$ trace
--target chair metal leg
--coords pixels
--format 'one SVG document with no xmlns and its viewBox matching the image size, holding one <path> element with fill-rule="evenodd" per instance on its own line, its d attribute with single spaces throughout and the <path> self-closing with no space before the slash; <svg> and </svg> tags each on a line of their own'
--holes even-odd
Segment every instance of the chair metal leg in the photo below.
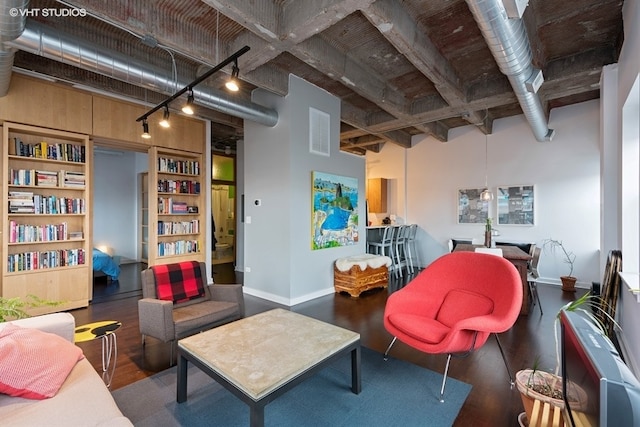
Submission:
<svg viewBox="0 0 640 427">
<path fill-rule="evenodd" d="M 511 388 L 515 385 L 515 381 L 513 377 L 511 368 L 506 357 L 502 346 L 499 339 L 498 334 L 494 333 L 493 335 L 494 335 L 504 362 L 509 376 Z"/>
<path fill-rule="evenodd" d="M 537 289 L 537 285 L 535 282 L 529 281 L 528 283 L 529 287 L 529 291 L 532 296 L 532 300 L 534 305 L 537 303 L 538 306 L 540 311 L 540 314 L 543 315 L 543 312 L 539 297 L 538 291 Z"/>
<path fill-rule="evenodd" d="M 385 361 L 388 360 L 388 354 L 393 346 L 397 339 L 397 337 L 394 337 L 393 339 L 386 350 L 383 356 L 383 358 Z"/>
<path fill-rule="evenodd" d="M 448 373 L 448 371 L 452 354 L 448 354 L 447 360 L 444 373 L 441 389 L 440 398 L 440 403 L 444 402 L 444 393 L 446 381 Z"/>
</svg>

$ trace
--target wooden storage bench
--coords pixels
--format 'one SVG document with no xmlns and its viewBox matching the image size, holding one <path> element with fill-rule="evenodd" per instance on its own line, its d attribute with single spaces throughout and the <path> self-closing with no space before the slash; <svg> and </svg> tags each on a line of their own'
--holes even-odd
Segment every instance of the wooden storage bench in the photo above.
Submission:
<svg viewBox="0 0 640 427">
<path fill-rule="evenodd" d="M 375 288 L 387 288 L 388 284 L 388 269 L 391 264 L 391 260 L 389 257 L 372 254 L 364 254 L 339 259 L 335 261 L 334 270 L 334 286 L 336 293 L 344 292 L 348 293 L 353 297 L 359 297 L 360 293 Z"/>
</svg>

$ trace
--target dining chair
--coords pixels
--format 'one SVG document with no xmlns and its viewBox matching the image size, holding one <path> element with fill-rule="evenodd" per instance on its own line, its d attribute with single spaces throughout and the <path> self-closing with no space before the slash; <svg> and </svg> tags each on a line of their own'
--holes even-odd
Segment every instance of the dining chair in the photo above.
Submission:
<svg viewBox="0 0 640 427">
<path fill-rule="evenodd" d="M 493 255 L 502 257 L 503 256 L 503 252 L 501 248 L 493 248 L 479 247 L 474 249 L 476 253 L 481 253 Z"/>
<path fill-rule="evenodd" d="M 532 298 L 533 305 L 538 305 L 541 315 L 543 315 L 543 312 L 537 288 L 537 279 L 539 278 L 538 265 L 541 253 L 541 248 L 536 246 L 532 246 L 533 253 L 532 254 L 532 259 L 529 265 L 528 270 L 527 278 L 529 290 L 530 294 Z"/>
</svg>

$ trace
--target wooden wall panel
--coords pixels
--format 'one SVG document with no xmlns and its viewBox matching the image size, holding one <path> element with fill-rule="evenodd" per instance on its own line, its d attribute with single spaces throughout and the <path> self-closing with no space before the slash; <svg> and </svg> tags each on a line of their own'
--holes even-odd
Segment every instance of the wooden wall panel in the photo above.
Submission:
<svg viewBox="0 0 640 427">
<path fill-rule="evenodd" d="M 189 118 L 173 113 L 170 118 L 171 127 L 167 129 L 160 127 L 158 123 L 162 116 L 162 110 L 155 112 L 148 121 L 151 139 L 142 139 L 142 122 L 136 122 L 136 118 L 144 114 L 148 108 L 124 101 L 93 95 L 93 137 L 98 138 L 134 142 L 148 146 L 154 146 L 184 150 L 203 154 L 205 146 L 205 121 Z"/>
<path fill-rule="evenodd" d="M 92 99 L 91 95 L 65 86 L 49 83 L 45 81 L 13 73 L 11 77 L 11 84 L 7 95 L 0 98 L 0 120 L 4 120 L 50 128 L 76 132 L 90 135 L 92 128 Z"/>
</svg>

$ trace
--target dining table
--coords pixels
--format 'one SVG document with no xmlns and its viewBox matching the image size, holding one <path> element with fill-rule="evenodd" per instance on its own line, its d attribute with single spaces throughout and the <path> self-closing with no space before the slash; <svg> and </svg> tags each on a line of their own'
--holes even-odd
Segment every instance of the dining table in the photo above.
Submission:
<svg viewBox="0 0 640 427">
<path fill-rule="evenodd" d="M 527 277 L 528 275 L 528 264 L 532 257 L 532 256 L 516 246 L 508 245 L 496 245 L 496 248 L 502 249 L 503 257 L 512 263 L 516 268 L 521 278 L 523 290 L 523 300 L 521 308 L 520 315 L 528 315 L 529 309 L 529 289 Z M 478 245 L 462 243 L 458 243 L 454 249 L 454 252 L 459 251 L 475 251 L 476 248 L 485 247 L 482 245 Z"/>
</svg>

